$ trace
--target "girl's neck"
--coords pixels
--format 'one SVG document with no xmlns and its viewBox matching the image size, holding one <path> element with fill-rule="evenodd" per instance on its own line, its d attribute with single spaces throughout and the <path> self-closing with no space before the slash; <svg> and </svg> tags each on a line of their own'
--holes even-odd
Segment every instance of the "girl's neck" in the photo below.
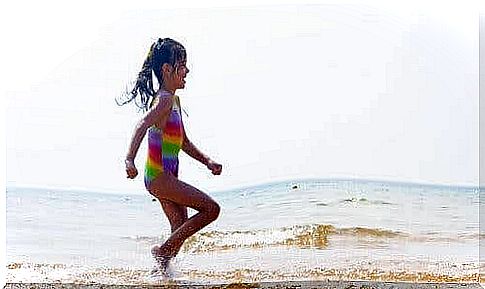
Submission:
<svg viewBox="0 0 485 289">
<path fill-rule="evenodd" d="M 167 87 L 162 86 L 160 89 L 162 93 L 167 93 L 173 95 L 175 94 L 175 89 L 165 88 Z"/>
</svg>

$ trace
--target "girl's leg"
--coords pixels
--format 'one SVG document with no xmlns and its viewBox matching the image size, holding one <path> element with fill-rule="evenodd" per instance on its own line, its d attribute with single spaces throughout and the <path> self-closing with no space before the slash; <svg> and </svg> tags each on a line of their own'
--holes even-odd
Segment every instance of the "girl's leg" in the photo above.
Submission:
<svg viewBox="0 0 485 289">
<path fill-rule="evenodd" d="M 171 201 L 165 200 L 159 200 L 161 205 L 164 212 L 167 217 L 171 227 L 171 231 L 172 233 L 177 229 L 186 221 L 187 221 L 188 217 L 187 207 L 179 205 Z"/>
<path fill-rule="evenodd" d="M 179 205 L 171 201 L 165 200 L 159 200 L 162 208 L 169 221 L 171 228 L 172 233 L 182 225 L 186 220 L 187 222 L 188 216 L 187 207 Z M 152 253 L 160 267 L 164 270 L 167 268 L 170 258 L 165 258 L 159 255 L 160 246 L 157 245 L 152 248 Z M 151 273 L 158 273 L 160 269 L 154 269 Z"/>
<path fill-rule="evenodd" d="M 171 257 L 175 256 L 186 239 L 216 219 L 220 212 L 220 206 L 209 196 L 196 188 L 179 180 L 168 173 L 164 173 L 153 180 L 150 187 L 150 193 L 156 197 L 161 201 L 169 201 L 182 206 L 191 207 L 199 212 L 193 216 L 178 227 L 171 235 L 162 246 L 158 247 L 158 256 Z"/>
</svg>

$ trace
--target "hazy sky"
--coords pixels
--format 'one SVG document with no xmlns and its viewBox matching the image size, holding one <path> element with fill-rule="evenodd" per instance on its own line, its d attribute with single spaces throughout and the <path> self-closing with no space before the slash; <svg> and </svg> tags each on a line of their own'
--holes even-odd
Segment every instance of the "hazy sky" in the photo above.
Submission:
<svg viewBox="0 0 485 289">
<path fill-rule="evenodd" d="M 177 92 L 189 117 L 183 115 L 188 137 L 206 154 L 223 164 L 223 175 L 214 176 L 203 166 L 181 152 L 180 178 L 205 190 L 218 190 L 284 179 L 350 177 L 448 184 L 476 185 L 478 181 L 478 13 L 471 4 L 437 5 L 426 3 L 410 5 L 378 2 L 371 4 L 268 5 L 264 6 L 142 9 L 146 6 L 119 8 L 109 5 L 56 4 L 57 14 L 35 2 L 27 12 L 19 3 L 5 19 L 13 29 L 6 31 L 9 43 L 2 51 L 2 61 L 8 69 L 3 74 L 2 92 L 6 97 L 6 145 L 7 185 L 33 185 L 86 188 L 138 193 L 143 191 L 143 170 L 146 157 L 146 137 L 135 160 L 141 176 L 134 180 L 126 179 L 123 162 L 134 127 L 142 116 L 133 105 L 118 107 L 114 101 L 136 77 L 151 43 L 159 37 L 171 37 L 181 42 L 187 48 L 190 71 L 185 89 Z M 15 12 L 23 12 L 23 20 L 18 19 Z"/>
</svg>

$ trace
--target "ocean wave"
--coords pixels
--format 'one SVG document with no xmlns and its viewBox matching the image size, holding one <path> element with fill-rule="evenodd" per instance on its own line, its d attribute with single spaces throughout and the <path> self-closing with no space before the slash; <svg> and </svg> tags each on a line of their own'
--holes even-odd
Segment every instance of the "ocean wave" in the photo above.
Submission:
<svg viewBox="0 0 485 289">
<path fill-rule="evenodd" d="M 415 241 L 428 242 L 452 242 L 469 241 L 473 241 L 484 240 L 485 238 L 485 234 L 473 233 L 459 233 L 449 236 L 451 235 L 444 235 L 439 232 L 428 232 L 428 233 L 421 235 L 417 236 L 413 236 L 411 239 Z"/>
<path fill-rule="evenodd" d="M 60 268 L 64 269 L 68 267 L 66 264 L 58 263 L 30 263 L 15 262 L 7 264 L 6 268 L 11 270 L 14 269 L 26 268 L 45 269 L 60 269 Z"/>
<path fill-rule="evenodd" d="M 348 203 L 357 204 L 376 205 L 394 205 L 396 204 L 387 201 L 379 200 L 368 200 L 367 198 L 363 198 L 351 197 L 353 198 L 344 199 L 338 202 L 338 204 L 350 204 Z"/>
<path fill-rule="evenodd" d="M 148 243 L 150 244 L 155 243 L 159 243 L 164 241 L 164 237 L 162 236 L 140 236 L 136 235 L 138 236 L 125 236 L 121 237 L 121 239 L 135 241 L 135 242 Z"/>
<path fill-rule="evenodd" d="M 341 240 L 345 240 L 353 242 L 362 243 L 366 246 L 379 246 L 381 247 L 390 241 L 423 242 L 427 243 L 432 242 L 458 242 L 471 241 L 485 238 L 485 234 L 471 233 L 462 233 L 453 235 L 437 232 L 431 232 L 423 234 L 413 234 L 399 231 L 380 228 L 352 227 L 340 228 L 327 224 L 311 224 L 269 229 L 245 230 L 225 231 L 217 230 L 202 232 L 188 238 L 183 244 L 182 251 L 194 253 L 200 253 L 212 251 L 220 251 L 244 248 L 251 248 L 255 249 L 273 247 L 293 247 L 303 249 L 325 249 L 332 245 L 332 238 L 337 237 Z M 154 236 L 129 236 L 122 239 L 151 244 L 162 243 L 164 240 L 163 236 L 158 237 Z"/>
<path fill-rule="evenodd" d="M 225 250 L 243 248 L 262 248 L 276 246 L 325 249 L 329 246 L 329 237 L 336 235 L 347 237 L 351 239 L 360 239 L 364 238 L 371 239 L 384 239 L 406 237 L 407 234 L 400 232 L 376 228 L 350 227 L 352 228 L 337 228 L 331 225 L 325 224 L 314 224 L 310 225 L 301 225 L 272 229 L 224 231 L 217 230 L 199 233 L 187 239 L 182 248 L 183 251 L 196 253 L 201 252 Z M 122 238 L 137 242 L 152 243 L 159 243 L 164 240 L 160 237 L 142 236 L 131 236 Z"/>
</svg>

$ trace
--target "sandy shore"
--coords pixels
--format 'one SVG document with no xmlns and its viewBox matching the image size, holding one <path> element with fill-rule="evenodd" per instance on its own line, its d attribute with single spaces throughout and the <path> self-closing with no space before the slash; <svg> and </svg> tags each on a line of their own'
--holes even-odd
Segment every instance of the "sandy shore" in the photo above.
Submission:
<svg viewBox="0 0 485 289">
<path fill-rule="evenodd" d="M 156 288 L 158 289 L 167 288 L 175 288 L 220 289 L 225 288 L 230 289 L 259 288 L 263 289 L 270 288 L 281 289 L 285 288 L 298 289 L 315 289 L 319 288 L 338 289 L 396 289 L 400 288 L 407 289 L 431 289 L 444 288 L 448 289 L 455 288 L 482 288 L 479 283 L 423 283 L 401 282 L 384 282 L 362 281 L 291 281 L 286 282 L 273 282 L 251 283 L 239 283 L 211 285 L 189 284 L 177 284 L 177 283 L 162 285 L 115 285 L 93 284 L 52 283 L 10 283 L 6 284 L 5 289 L 34 289 L 38 288 L 47 289 L 121 289 L 141 288 L 146 289 Z"/>
</svg>

